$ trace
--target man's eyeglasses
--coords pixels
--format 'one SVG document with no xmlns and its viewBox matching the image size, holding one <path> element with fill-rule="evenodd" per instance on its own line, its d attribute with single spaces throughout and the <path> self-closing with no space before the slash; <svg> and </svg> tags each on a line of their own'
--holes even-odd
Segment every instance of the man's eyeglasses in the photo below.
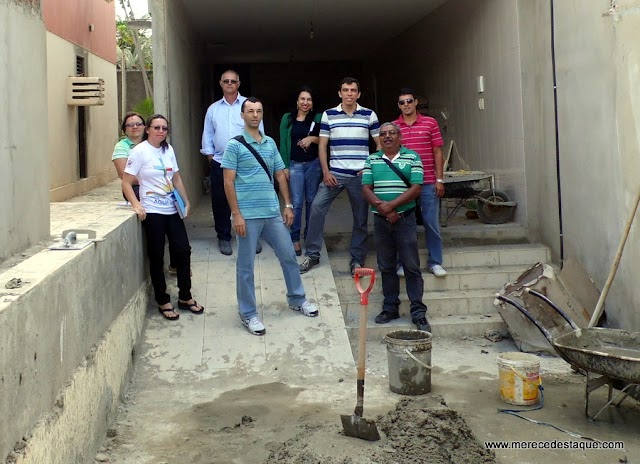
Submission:
<svg viewBox="0 0 640 464">
<path fill-rule="evenodd" d="M 159 131 L 167 132 L 169 128 L 167 127 L 169 126 L 151 126 L 152 129 L 156 131 L 161 132 Z"/>
<path fill-rule="evenodd" d="M 222 83 L 227 84 L 236 84 L 240 81 L 237 80 L 229 79 L 228 79 L 221 80 Z"/>
<path fill-rule="evenodd" d="M 414 103 L 415 99 L 413 98 L 407 98 L 409 99 L 400 100 L 398 101 L 398 105 L 402 106 L 406 104 L 410 104 Z"/>
<path fill-rule="evenodd" d="M 383 131 L 379 132 L 379 136 L 385 138 L 383 137 L 390 136 L 394 136 L 398 134 L 398 131 L 394 130 L 390 130 L 388 131 Z"/>
<path fill-rule="evenodd" d="M 132 128 L 136 128 L 144 125 L 144 124 L 140 122 L 136 122 L 134 123 L 129 123 L 125 124 L 125 127 Z"/>
</svg>

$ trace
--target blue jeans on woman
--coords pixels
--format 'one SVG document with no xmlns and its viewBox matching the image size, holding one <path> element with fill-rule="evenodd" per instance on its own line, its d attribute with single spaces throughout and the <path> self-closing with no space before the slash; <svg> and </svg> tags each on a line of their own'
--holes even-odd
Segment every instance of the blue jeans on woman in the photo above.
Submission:
<svg viewBox="0 0 640 464">
<path fill-rule="evenodd" d="M 299 242 L 301 234 L 303 204 L 305 207 L 305 226 L 304 233 L 305 239 L 307 234 L 312 202 L 316 195 L 319 185 L 322 180 L 322 171 L 319 159 L 315 159 L 314 161 L 302 162 L 291 161 L 289 169 L 289 187 L 293 205 L 294 220 L 290 230 L 291 238 L 292 242 Z"/>
</svg>

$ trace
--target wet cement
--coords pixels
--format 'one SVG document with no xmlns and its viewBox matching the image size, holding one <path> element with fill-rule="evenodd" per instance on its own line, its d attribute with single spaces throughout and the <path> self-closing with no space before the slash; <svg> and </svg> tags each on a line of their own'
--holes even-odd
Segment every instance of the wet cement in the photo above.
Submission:
<svg viewBox="0 0 640 464">
<path fill-rule="evenodd" d="M 463 418 L 454 410 L 448 407 L 443 399 L 437 395 L 417 398 L 406 398 L 398 402 L 395 409 L 377 418 L 376 423 L 382 438 L 379 442 L 369 443 L 353 438 L 348 438 L 337 446 L 335 435 L 332 445 L 330 433 L 336 433 L 335 427 L 319 427 L 307 428 L 293 438 L 273 448 L 269 456 L 263 463 L 304 464 L 404 464 L 419 463 L 446 464 L 450 463 L 465 464 L 497 463 L 495 455 L 480 444 Z M 313 444 L 320 444 L 323 449 L 319 450 Z"/>
</svg>

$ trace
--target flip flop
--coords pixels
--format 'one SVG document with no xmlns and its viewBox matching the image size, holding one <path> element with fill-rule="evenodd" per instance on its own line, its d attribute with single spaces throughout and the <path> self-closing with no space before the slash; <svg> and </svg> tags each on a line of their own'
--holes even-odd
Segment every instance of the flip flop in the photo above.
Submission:
<svg viewBox="0 0 640 464">
<path fill-rule="evenodd" d="M 199 307 L 197 302 L 198 301 L 194 300 L 194 303 L 190 304 L 185 302 L 178 301 L 178 308 L 182 310 L 187 310 L 193 313 L 194 314 L 201 314 L 203 313 L 205 309 L 203 306 Z"/>
<path fill-rule="evenodd" d="M 170 320 L 175 320 L 179 319 L 179 314 L 176 313 L 175 308 L 171 307 L 172 308 L 163 308 L 159 306 L 158 307 L 159 312 L 167 319 Z M 175 313 L 174 314 L 173 316 L 166 314 L 171 312 Z"/>
</svg>

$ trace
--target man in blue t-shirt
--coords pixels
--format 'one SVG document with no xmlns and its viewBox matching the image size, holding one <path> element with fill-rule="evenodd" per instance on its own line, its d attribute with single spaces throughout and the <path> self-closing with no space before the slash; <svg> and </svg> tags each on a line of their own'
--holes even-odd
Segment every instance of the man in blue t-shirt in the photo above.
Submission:
<svg viewBox="0 0 640 464">
<path fill-rule="evenodd" d="M 289 307 L 309 317 L 318 316 L 318 307 L 306 299 L 304 288 L 299 271 L 295 251 L 287 229 L 293 221 L 294 215 L 284 170 L 285 166 L 273 139 L 265 135 L 259 128 L 263 118 L 263 105 L 256 97 L 246 98 L 241 107 L 241 116 L 244 122 L 244 129 L 240 140 L 234 138 L 229 141 L 225 149 L 222 160 L 225 193 L 230 207 L 233 227 L 237 235 L 238 249 L 236 267 L 236 278 L 237 296 L 241 321 L 251 334 L 263 335 L 267 332 L 257 313 L 254 280 L 254 264 L 257 244 L 260 237 L 272 247 L 280 263 L 285 279 Z M 279 201 L 273 185 L 273 178 L 279 181 L 280 191 L 285 202 L 285 207 L 281 215 Z"/>
</svg>

